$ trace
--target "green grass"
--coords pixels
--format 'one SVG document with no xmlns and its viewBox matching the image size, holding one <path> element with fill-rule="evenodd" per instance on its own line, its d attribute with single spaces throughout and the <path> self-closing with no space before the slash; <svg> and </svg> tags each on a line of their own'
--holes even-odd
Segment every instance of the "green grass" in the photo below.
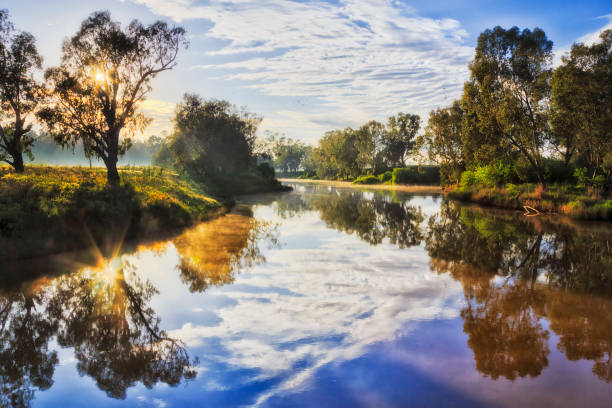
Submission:
<svg viewBox="0 0 612 408">
<path fill-rule="evenodd" d="M 510 209 L 521 209 L 526 205 L 545 213 L 554 213 L 563 214 L 575 219 L 590 220 L 612 220 L 612 199 L 594 192 L 587 188 L 582 188 L 567 184 L 550 184 L 546 189 L 542 189 L 539 185 L 530 183 L 520 184 L 507 183 L 505 187 L 489 187 L 477 185 L 465 186 L 455 186 L 447 187 L 446 193 L 449 197 L 465 201 L 471 201 L 479 204 Z"/>
<path fill-rule="evenodd" d="M 41 166 L 28 166 L 25 173 L 17 174 L 5 167 L 0 167 L 0 257 L 4 259 L 28 257 L 66 250 L 78 249 L 94 242 L 127 238 L 179 229 L 206 218 L 223 207 L 219 201 L 205 195 L 198 187 L 187 182 L 167 170 L 144 167 L 127 167 L 120 171 L 121 183 L 115 186 L 106 184 L 106 169 L 96 168 Z"/>
</svg>

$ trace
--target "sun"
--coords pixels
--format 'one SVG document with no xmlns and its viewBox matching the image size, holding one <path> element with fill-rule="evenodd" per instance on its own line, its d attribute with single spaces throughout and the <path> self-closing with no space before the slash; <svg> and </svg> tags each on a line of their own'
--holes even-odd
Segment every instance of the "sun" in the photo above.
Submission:
<svg viewBox="0 0 612 408">
<path fill-rule="evenodd" d="M 98 82 L 103 82 L 105 79 L 105 77 L 103 73 L 101 72 L 97 72 L 95 75 L 95 80 Z"/>
</svg>

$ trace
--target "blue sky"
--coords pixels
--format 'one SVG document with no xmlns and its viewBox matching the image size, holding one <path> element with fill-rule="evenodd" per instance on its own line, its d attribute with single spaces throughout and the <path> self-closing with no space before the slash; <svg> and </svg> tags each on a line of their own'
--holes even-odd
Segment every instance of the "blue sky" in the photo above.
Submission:
<svg viewBox="0 0 612 408">
<path fill-rule="evenodd" d="M 169 129 L 174 106 L 185 92 L 195 92 L 205 97 L 224 99 L 264 116 L 262 130 L 278 132 L 313 143 L 327 130 L 360 124 L 371 119 L 381 120 L 400 111 L 420 114 L 425 123 L 429 110 L 448 104 L 460 94 L 462 85 L 468 76 L 467 65 L 472 58 L 475 42 L 480 32 L 496 25 L 543 29 L 554 42 L 557 59 L 576 41 L 593 41 L 601 29 L 612 28 L 612 4 L 608 1 L 475 1 L 335 0 L 323 1 L 257 0 L 53 0 L 4 0 L 2 6 L 8 8 L 16 27 L 35 34 L 47 67 L 59 62 L 61 41 L 76 31 L 81 21 L 94 10 L 109 9 L 114 18 L 126 23 L 135 17 L 146 23 L 160 19 L 183 26 L 188 30 L 191 46 L 179 56 L 179 64 L 173 71 L 164 73 L 155 80 L 153 92 L 141 108 L 154 119 L 146 134 L 156 134 Z"/>
</svg>

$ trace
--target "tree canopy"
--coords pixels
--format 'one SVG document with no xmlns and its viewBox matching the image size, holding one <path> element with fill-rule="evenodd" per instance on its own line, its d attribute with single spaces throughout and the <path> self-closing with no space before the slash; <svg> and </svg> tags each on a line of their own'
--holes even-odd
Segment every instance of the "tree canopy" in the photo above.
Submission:
<svg viewBox="0 0 612 408">
<path fill-rule="evenodd" d="M 106 11 L 98 11 L 84 20 L 78 32 L 63 43 L 61 64 L 46 71 L 45 75 L 52 102 L 39 112 L 39 117 L 61 146 L 73 145 L 79 140 L 83 142 L 86 155 L 93 155 L 103 160 L 108 170 L 108 181 L 118 182 L 117 159 L 131 147 L 131 138 L 135 133 L 143 130 L 150 120 L 137 110 L 139 103 L 143 101 L 151 90 L 151 81 L 161 72 L 172 69 L 175 65 L 178 51 L 187 45 L 184 28 L 170 27 L 160 20 L 146 27 L 134 19 L 124 30 Z"/>
<path fill-rule="evenodd" d="M 33 75 L 34 71 L 42 68 L 42 58 L 39 54 L 35 43 L 35 39 L 30 33 L 17 31 L 9 20 L 8 10 L 0 9 L 0 160 L 9 164 L 18 172 L 24 172 L 23 153 L 32 158 L 31 150 L 33 139 L 30 133 L 33 124 L 27 122 L 28 117 L 35 111 L 42 97 L 42 90 L 40 84 L 35 80 Z"/>
<path fill-rule="evenodd" d="M 239 110 L 226 101 L 214 100 L 205 100 L 195 94 L 186 94 L 182 102 L 177 105 L 175 116 L 175 129 L 168 141 L 168 147 L 172 153 L 175 167 L 189 175 L 192 179 L 200 181 L 215 179 L 221 177 L 226 173 L 238 172 L 247 169 L 253 162 L 253 152 L 255 145 L 257 129 L 262 118 L 243 110 Z"/>
</svg>

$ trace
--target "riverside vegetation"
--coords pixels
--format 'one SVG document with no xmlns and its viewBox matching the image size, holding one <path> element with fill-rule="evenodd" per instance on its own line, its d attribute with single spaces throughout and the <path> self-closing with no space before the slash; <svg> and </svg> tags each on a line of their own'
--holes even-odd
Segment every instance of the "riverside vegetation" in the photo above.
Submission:
<svg viewBox="0 0 612 408">
<path fill-rule="evenodd" d="M 388 119 L 386 123 L 371 121 L 356 129 L 348 128 L 327 132 L 314 148 L 290 139 L 269 138 L 264 148 L 277 169 L 290 176 L 336 180 L 349 180 L 359 184 L 426 184 L 439 182 L 450 197 L 517 210 L 527 205 L 541 212 L 562 213 L 574 218 L 612 220 L 612 134 L 612 30 L 604 30 L 593 45 L 575 44 L 557 68 L 552 67 L 552 43 L 541 29 L 495 28 L 485 31 L 479 36 L 474 59 L 470 66 L 470 79 L 464 84 L 463 95 L 448 107 L 432 110 L 423 133 L 419 134 L 420 118 L 416 115 L 401 113 Z M 409 161 L 420 164 L 406 168 Z"/>
<path fill-rule="evenodd" d="M 196 95 L 186 95 L 184 102 L 176 106 L 175 132 L 164 140 L 158 137 L 146 143 L 135 141 L 144 155 L 152 155 L 162 167 L 118 167 L 118 160 L 135 144 L 134 135 L 143 130 L 150 121 L 137 108 L 151 90 L 151 80 L 160 73 L 174 68 L 178 51 L 187 45 L 184 30 L 159 21 L 145 27 L 135 19 L 125 29 L 106 12 L 96 12 L 84 20 L 78 32 L 63 43 L 61 65 L 46 70 L 44 83 L 37 82 L 34 72 L 43 66 L 32 34 L 16 31 L 6 10 L 0 10 L 0 160 L 10 165 L 0 168 L 0 259 L 7 260 L 29 257 L 99 245 L 104 241 L 117 241 L 181 229 L 221 211 L 235 194 L 284 190 L 274 176 L 274 171 L 266 163 L 258 164 L 254 148 L 256 131 L 261 119 L 255 115 L 237 110 L 226 101 L 205 101 Z M 24 155 L 33 160 L 33 152 L 54 153 L 50 140 L 65 149 L 81 148 L 86 159 L 101 161 L 106 168 L 24 166 Z M 38 138 L 31 129 L 36 120 L 43 127 Z M 35 142 L 45 141 L 37 151 Z"/>
</svg>

